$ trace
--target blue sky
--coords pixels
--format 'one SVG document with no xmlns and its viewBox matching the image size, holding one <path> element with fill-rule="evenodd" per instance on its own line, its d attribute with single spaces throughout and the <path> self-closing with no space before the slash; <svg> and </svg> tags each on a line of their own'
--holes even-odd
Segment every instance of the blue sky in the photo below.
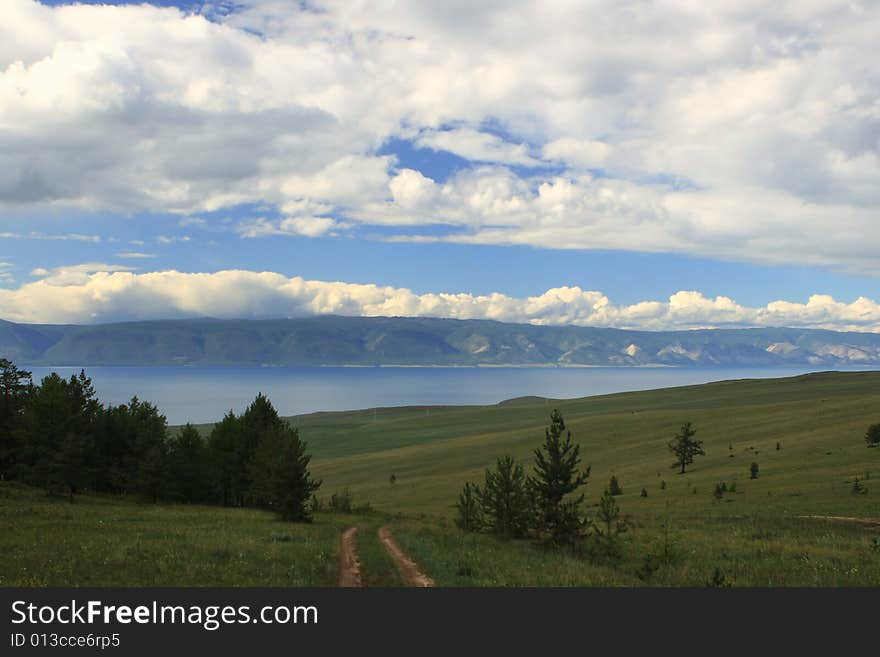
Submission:
<svg viewBox="0 0 880 657">
<path fill-rule="evenodd" d="M 880 331 L 880 216 L 880 129 L 871 109 L 880 101 L 876 10 L 819 3 L 815 6 L 706 12 L 673 4 L 634 3 L 628 8 L 598 4 L 574 13 L 553 3 L 519 2 L 452 9 L 444 2 L 351 5 L 330 0 L 297 6 L 272 0 L 237 2 L 163 2 L 119 8 L 10 0 L 7 25 L 0 30 L 0 317 L 18 321 L 83 322 L 179 316 L 295 316 L 314 313 L 431 315 L 640 328 L 789 325 Z"/>
</svg>

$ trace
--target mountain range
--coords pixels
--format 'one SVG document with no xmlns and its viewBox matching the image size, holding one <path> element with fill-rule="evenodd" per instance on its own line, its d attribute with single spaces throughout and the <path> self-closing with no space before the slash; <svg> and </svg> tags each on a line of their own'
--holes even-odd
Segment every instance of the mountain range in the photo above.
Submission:
<svg viewBox="0 0 880 657">
<path fill-rule="evenodd" d="M 697 366 L 880 365 L 880 334 L 782 328 L 716 329 L 670 331 L 638 331 L 591 327 L 518 325 L 485 320 L 465 320 L 430 318 L 321 316 L 295 319 L 248 320 L 189 319 L 144 321 L 93 325 L 35 325 L 0 321 L 0 356 L 24 365 L 211 365 L 362 366 L 421 365 Z"/>
</svg>

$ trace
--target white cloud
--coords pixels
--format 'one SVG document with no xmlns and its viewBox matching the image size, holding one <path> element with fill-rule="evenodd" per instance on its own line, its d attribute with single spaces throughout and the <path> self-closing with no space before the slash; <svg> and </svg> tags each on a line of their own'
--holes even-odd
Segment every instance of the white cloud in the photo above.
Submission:
<svg viewBox="0 0 880 657">
<path fill-rule="evenodd" d="M 406 288 L 340 282 L 312 281 L 271 272 L 228 270 L 211 273 L 186 273 L 175 271 L 136 273 L 128 267 L 91 263 L 31 272 L 42 278 L 13 289 L 0 289 L 0 318 L 24 322 L 91 322 L 197 316 L 232 318 L 288 317 L 327 314 L 362 316 L 425 316 L 470 319 L 475 318 L 544 325 L 608 326 L 649 330 L 710 327 L 785 326 L 880 332 L 880 304 L 863 296 L 848 304 L 826 295 L 812 295 L 806 302 L 776 301 L 761 307 L 746 307 L 727 297 L 708 298 L 695 291 L 679 291 L 666 300 L 648 300 L 628 305 L 616 305 L 603 293 L 574 286 L 553 288 L 537 296 L 518 298 L 502 294 L 434 293 L 417 294 Z"/>
<path fill-rule="evenodd" d="M 186 235 L 182 236 L 172 236 L 160 235 L 156 237 L 156 241 L 161 244 L 186 243 L 191 241 L 191 237 Z"/>
<path fill-rule="evenodd" d="M 460 128 L 451 130 L 424 130 L 414 142 L 417 147 L 448 151 L 466 159 L 474 161 L 528 166 L 532 167 L 542 165 L 541 161 L 530 156 L 528 146 L 521 143 L 517 144 L 508 142 L 495 135 L 468 128 Z"/>
<path fill-rule="evenodd" d="M 0 232 L 0 239 L 19 239 L 40 240 L 63 241 L 73 241 L 98 243 L 102 241 L 101 236 L 95 235 L 88 235 L 73 233 L 61 234 L 45 233 L 34 231 L 25 233 L 15 232 Z"/>
<path fill-rule="evenodd" d="M 244 238 L 252 238 L 276 235 L 318 237 L 326 234 L 341 225 L 331 218 L 312 216 L 292 216 L 277 220 L 272 220 L 260 217 L 243 223 L 237 229 Z"/>
<path fill-rule="evenodd" d="M 50 8 L 29 0 L 5 0 L 0 31 L 0 204 L 178 212 L 185 217 L 245 203 L 267 204 L 285 218 L 241 233 L 269 235 L 345 230 L 326 221 L 406 226 L 445 223 L 455 227 L 447 240 L 557 247 L 670 251 L 731 259 L 827 265 L 878 274 L 880 183 L 880 10 L 875 5 L 832 1 L 722 4 L 545 0 L 469 3 L 326 0 L 298 5 L 281 0 L 253 0 L 218 23 L 165 7 L 74 5 Z M 440 183 L 377 152 L 391 137 L 457 153 L 476 165 Z M 542 162 L 557 169 L 523 178 L 503 168 Z M 327 208 L 310 214 L 284 209 L 299 202 Z"/>
<path fill-rule="evenodd" d="M 119 252 L 115 253 L 116 257 L 127 259 L 147 259 L 156 257 L 156 254 L 147 253 L 141 252 L 132 252 Z"/>
</svg>

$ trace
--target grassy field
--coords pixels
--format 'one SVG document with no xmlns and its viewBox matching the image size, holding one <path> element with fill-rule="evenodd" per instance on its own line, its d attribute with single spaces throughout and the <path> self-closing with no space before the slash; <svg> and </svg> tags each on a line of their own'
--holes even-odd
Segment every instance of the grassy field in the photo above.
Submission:
<svg viewBox="0 0 880 657">
<path fill-rule="evenodd" d="M 483 472 L 499 455 L 510 454 L 529 466 L 533 450 L 540 445 L 552 408 L 559 408 L 592 473 L 586 489 L 589 497 L 597 499 L 613 474 L 617 476 L 625 491 L 619 502 L 626 512 L 648 517 L 661 513 L 667 502 L 674 502 L 681 513 L 718 513 L 712 494 L 716 482 L 737 482 L 739 493 L 721 508 L 733 515 L 760 510 L 782 515 L 815 514 L 868 516 L 880 514 L 880 450 L 867 449 L 863 437 L 868 424 L 880 421 L 880 372 L 809 375 L 786 379 L 737 381 L 562 401 L 535 400 L 484 407 L 378 409 L 374 411 L 317 414 L 292 418 L 314 454 L 314 469 L 328 491 L 348 486 L 357 497 L 384 511 L 451 516 L 457 493 L 466 481 L 481 481 Z M 676 474 L 666 444 L 685 421 L 693 421 L 706 452 L 685 475 Z M 878 478 L 875 490 L 864 496 L 851 495 L 852 480 L 866 475 Z M 749 468 L 753 460 L 760 465 L 759 479 L 750 481 Z M 396 475 L 396 484 L 389 484 L 390 474 Z M 649 497 L 638 497 L 643 486 Z"/>
<path fill-rule="evenodd" d="M 97 496 L 79 496 L 75 503 L 47 496 L 45 492 L 4 482 L 0 486 L 0 586 L 331 586 L 336 584 L 338 544 L 341 530 L 359 523 L 377 527 L 381 516 L 319 513 L 313 524 L 280 523 L 270 512 L 189 505 L 155 505 Z M 374 566 L 373 581 L 388 581 L 395 575 L 391 566 L 382 570 Z"/>
<path fill-rule="evenodd" d="M 703 585 L 714 577 L 722 584 L 765 586 L 880 585 L 880 526 L 804 516 L 880 517 L 880 449 L 867 449 L 863 437 L 868 424 L 880 421 L 880 372 L 815 374 L 787 379 L 739 381 L 563 401 L 530 398 L 489 407 L 409 407 L 291 417 L 314 454 L 313 471 L 324 480 L 323 497 L 348 487 L 358 504 L 369 502 L 378 512 L 365 515 L 319 514 L 314 525 L 286 525 L 259 511 L 180 506 L 152 506 L 85 496 L 73 505 L 7 483 L 0 490 L 0 526 L 11 529 L 0 534 L 0 584 L 70 584 L 327 585 L 335 583 L 338 536 L 344 528 L 358 524 L 357 546 L 366 585 L 399 585 L 400 579 L 374 534 L 389 519 L 398 542 L 439 585 Z M 625 490 L 616 500 L 630 523 L 618 561 L 549 552 L 526 541 L 507 541 L 461 533 L 452 523 L 454 500 L 465 481 L 481 482 L 484 469 L 505 453 L 515 456 L 528 470 L 554 407 L 559 407 L 592 472 L 586 490 L 588 505 L 594 505 L 614 474 Z M 706 451 L 683 476 L 675 472 L 666 444 L 686 420 L 693 422 Z M 720 481 L 737 489 L 717 500 L 712 492 Z M 852 493 L 854 479 L 862 480 L 868 494 Z M 759 463 L 759 478 L 750 480 L 749 465 Z"/>
</svg>

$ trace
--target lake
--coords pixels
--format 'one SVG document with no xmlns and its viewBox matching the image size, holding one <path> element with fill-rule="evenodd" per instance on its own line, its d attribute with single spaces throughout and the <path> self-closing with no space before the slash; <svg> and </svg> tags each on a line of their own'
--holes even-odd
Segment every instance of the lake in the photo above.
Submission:
<svg viewBox="0 0 880 657">
<path fill-rule="evenodd" d="M 392 367 L 360 368 L 332 367 L 115 367 L 85 367 L 102 402 L 115 404 L 126 403 L 133 395 L 156 404 L 172 424 L 214 422 L 230 409 L 239 414 L 259 392 L 267 395 L 282 416 L 320 411 L 349 410 L 384 406 L 490 404 L 515 397 L 533 395 L 557 398 L 571 398 L 619 392 L 696 384 L 729 379 L 785 377 L 816 371 L 809 368 L 527 368 L 508 367 L 488 368 Z M 79 367 L 31 367 L 35 382 L 54 370 L 66 378 L 80 371 Z"/>
</svg>

